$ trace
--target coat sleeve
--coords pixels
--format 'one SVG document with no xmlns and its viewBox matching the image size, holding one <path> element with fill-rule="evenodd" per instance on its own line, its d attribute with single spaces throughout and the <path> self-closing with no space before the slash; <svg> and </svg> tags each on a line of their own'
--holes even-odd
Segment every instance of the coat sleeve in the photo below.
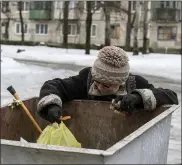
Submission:
<svg viewBox="0 0 182 165">
<path fill-rule="evenodd" d="M 146 79 L 141 76 L 137 76 L 139 75 L 135 76 L 136 84 L 136 88 L 138 88 L 131 92 L 134 93 L 138 93 L 142 98 L 143 102 L 143 106 L 145 110 L 150 111 L 155 109 L 160 106 L 168 104 L 168 105 L 177 104 L 178 104 L 178 99 L 177 94 L 173 91 L 169 89 L 157 88 L 154 87 L 154 85 L 149 83 Z"/>
<path fill-rule="evenodd" d="M 78 75 L 63 79 L 58 78 L 52 79 L 54 80 L 49 80 L 44 83 L 40 90 L 39 99 L 39 101 L 37 105 L 37 109 L 39 113 L 44 110 L 45 110 L 47 106 L 51 104 L 55 104 L 61 107 L 63 102 L 70 101 L 74 99 L 84 99 L 87 95 L 87 79 L 90 68 L 86 68 L 82 70 L 81 70 Z"/>
</svg>

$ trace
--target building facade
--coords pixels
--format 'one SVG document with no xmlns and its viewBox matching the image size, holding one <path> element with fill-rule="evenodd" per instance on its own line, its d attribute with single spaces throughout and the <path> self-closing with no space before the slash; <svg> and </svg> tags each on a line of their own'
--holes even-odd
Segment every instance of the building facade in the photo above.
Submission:
<svg viewBox="0 0 182 165">
<path fill-rule="evenodd" d="M 37 1 L 31 2 L 25 1 L 27 2 L 23 2 L 22 8 L 22 12 L 24 23 L 25 41 L 45 42 L 54 43 L 62 43 L 63 39 L 63 1 Z M 151 12 L 150 35 L 150 47 L 155 48 L 173 48 L 180 49 L 181 45 L 181 9 L 181 1 L 156 1 L 151 3 Z M 68 42 L 78 44 L 84 44 L 86 35 L 86 17 L 87 15 L 86 2 L 82 1 L 70 1 L 69 5 L 68 30 Z M 9 20 L 9 36 L 9 40 L 14 40 L 16 41 L 21 40 L 21 29 L 18 6 L 17 2 L 13 1 L 8 3 L 3 1 L 1 4 L 1 39 L 6 39 L 6 29 L 8 18 Z M 111 15 L 111 45 L 117 45 L 124 46 L 125 44 L 126 27 L 127 19 L 127 14 L 122 12 L 118 12 L 112 11 L 110 17 Z M 91 35 L 91 44 L 95 44 L 97 45 L 104 44 L 105 38 L 105 16 L 102 8 L 96 8 L 92 18 Z M 143 38 L 143 24 L 142 22 L 144 13 L 142 9 L 141 14 L 141 25 L 138 36 L 139 40 L 139 45 L 142 46 Z M 128 1 L 121 1 L 120 5 L 127 10 L 128 6 Z M 134 14 L 136 6 L 136 2 L 132 2 L 132 10 Z M 131 34 L 131 47 L 133 44 L 133 31 Z M 93 1 L 95 7 L 99 1 Z M 7 4 L 9 9 L 7 12 Z"/>
</svg>

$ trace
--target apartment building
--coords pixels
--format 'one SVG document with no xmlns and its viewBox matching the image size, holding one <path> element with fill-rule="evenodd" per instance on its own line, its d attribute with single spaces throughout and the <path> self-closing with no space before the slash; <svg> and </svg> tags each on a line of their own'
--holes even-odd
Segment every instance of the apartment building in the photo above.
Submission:
<svg viewBox="0 0 182 165">
<path fill-rule="evenodd" d="M 22 11 L 24 22 L 25 36 L 25 40 L 28 41 L 48 42 L 55 43 L 62 43 L 63 39 L 63 1 L 35 1 L 31 2 L 25 1 L 27 2 L 23 2 Z M 154 48 L 174 48 L 179 49 L 181 46 L 181 2 L 179 1 L 156 1 L 151 3 L 151 13 L 150 36 L 150 46 Z M 68 43 L 77 43 L 84 44 L 85 42 L 86 30 L 86 17 L 87 13 L 86 8 L 86 2 L 82 1 L 75 1 L 71 0 L 69 4 L 69 19 L 68 32 L 69 30 L 68 39 Z M 1 19 L 1 39 L 5 39 L 6 27 L 7 18 L 9 18 L 9 40 L 21 40 L 21 32 L 19 14 L 17 2 L 13 1 L 8 3 L 10 9 L 9 12 L 4 11 L 6 8 L 7 3 L 1 3 Z M 127 21 L 127 15 L 122 12 L 114 12 L 114 10 L 111 14 L 111 44 L 125 46 L 126 25 Z M 102 8 L 96 8 L 92 18 L 91 35 L 91 43 L 97 45 L 104 44 L 105 38 L 105 16 Z M 143 36 L 143 26 L 142 22 L 143 18 L 143 10 L 141 13 L 141 26 L 139 30 L 139 45 L 142 46 Z M 126 9 L 128 8 L 128 1 L 121 1 L 120 5 Z M 135 0 L 132 4 L 132 10 L 134 14 L 136 8 L 136 4 Z M 133 43 L 133 31 L 131 34 L 131 46 Z M 97 6 L 98 1 L 92 1 Z"/>
</svg>

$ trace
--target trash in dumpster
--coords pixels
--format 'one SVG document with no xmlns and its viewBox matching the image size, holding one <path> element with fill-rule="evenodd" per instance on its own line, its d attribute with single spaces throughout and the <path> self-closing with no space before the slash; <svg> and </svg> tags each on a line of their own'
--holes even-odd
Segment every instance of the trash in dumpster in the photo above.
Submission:
<svg viewBox="0 0 182 165">
<path fill-rule="evenodd" d="M 63 121 L 67 120 L 71 118 L 70 116 L 66 116 L 64 117 L 60 116 L 61 124 L 55 123 L 49 125 L 42 131 L 38 124 L 35 120 L 31 113 L 29 111 L 24 104 L 20 99 L 20 98 L 13 87 L 11 86 L 10 85 L 7 89 L 15 98 L 16 100 L 13 102 L 16 103 L 14 107 L 13 105 L 15 104 L 10 104 L 11 108 L 15 108 L 17 106 L 21 105 L 22 109 L 27 115 L 39 132 L 41 133 L 38 139 L 37 138 L 37 143 L 44 144 L 48 144 L 66 146 L 73 147 L 77 147 L 81 148 L 81 144 L 78 142 L 74 136 L 62 121 Z M 22 142 L 26 142 L 21 136 L 20 141 Z"/>
<path fill-rule="evenodd" d="M 20 138 L 20 142 L 24 143 L 28 143 L 26 140 L 21 137 Z"/>
<path fill-rule="evenodd" d="M 49 125 L 44 129 L 42 133 L 37 140 L 37 143 L 41 144 L 45 144 L 56 145 L 65 146 L 81 148 L 81 144 L 79 143 L 71 132 L 62 121 L 60 124 L 56 123 L 53 123 Z"/>
</svg>

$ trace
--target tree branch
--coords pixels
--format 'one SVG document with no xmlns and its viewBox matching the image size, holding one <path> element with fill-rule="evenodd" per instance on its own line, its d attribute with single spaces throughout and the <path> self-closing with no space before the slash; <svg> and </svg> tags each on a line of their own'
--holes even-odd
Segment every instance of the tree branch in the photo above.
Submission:
<svg viewBox="0 0 182 165">
<path fill-rule="evenodd" d="M 133 16 L 133 17 L 131 24 L 132 29 L 134 27 L 134 23 L 136 18 L 136 10 Z"/>
</svg>

